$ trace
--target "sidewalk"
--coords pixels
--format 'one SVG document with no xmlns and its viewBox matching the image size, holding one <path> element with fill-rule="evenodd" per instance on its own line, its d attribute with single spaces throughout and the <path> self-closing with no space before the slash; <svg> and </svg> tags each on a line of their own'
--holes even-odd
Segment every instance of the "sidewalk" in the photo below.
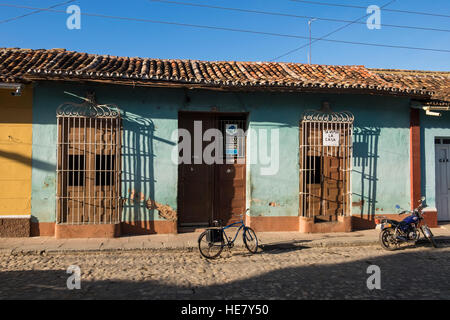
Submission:
<svg viewBox="0 0 450 320">
<path fill-rule="evenodd" d="M 183 234 L 133 236 L 110 239 L 56 239 L 52 237 L 22 238 L 12 238 L 0 239 L 0 253 L 7 254 L 37 254 L 60 253 L 124 251 L 151 250 L 190 250 L 197 249 L 197 240 L 200 233 L 181 233 Z M 295 232 L 262 232 L 257 234 L 261 248 L 289 249 L 294 246 L 313 247 L 323 247 L 368 246 L 378 245 L 379 230 L 365 230 L 348 233 L 306 234 Z M 450 224 L 446 224 L 432 230 L 437 244 L 450 243 Z M 236 241 L 236 247 L 243 246 L 241 235 Z"/>
</svg>

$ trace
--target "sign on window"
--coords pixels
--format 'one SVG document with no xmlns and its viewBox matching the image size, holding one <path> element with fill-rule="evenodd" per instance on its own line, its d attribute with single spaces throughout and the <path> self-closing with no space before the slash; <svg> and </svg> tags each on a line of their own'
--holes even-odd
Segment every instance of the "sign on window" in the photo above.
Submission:
<svg viewBox="0 0 450 320">
<path fill-rule="evenodd" d="M 340 135 L 339 131 L 333 130 L 324 130 L 323 133 L 323 145 L 326 146 L 339 146 L 340 142 Z"/>
</svg>

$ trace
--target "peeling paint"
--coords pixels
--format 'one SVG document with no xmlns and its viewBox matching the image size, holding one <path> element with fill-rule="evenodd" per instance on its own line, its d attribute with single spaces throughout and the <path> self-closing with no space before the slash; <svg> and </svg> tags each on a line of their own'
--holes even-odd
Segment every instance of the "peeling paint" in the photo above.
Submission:
<svg viewBox="0 0 450 320">
<path fill-rule="evenodd" d="M 177 212 L 172 208 L 168 205 L 163 205 L 151 199 L 147 199 L 146 204 L 147 209 L 151 210 L 155 210 L 155 209 L 159 212 L 159 216 L 166 219 L 170 221 L 177 221 Z"/>
</svg>

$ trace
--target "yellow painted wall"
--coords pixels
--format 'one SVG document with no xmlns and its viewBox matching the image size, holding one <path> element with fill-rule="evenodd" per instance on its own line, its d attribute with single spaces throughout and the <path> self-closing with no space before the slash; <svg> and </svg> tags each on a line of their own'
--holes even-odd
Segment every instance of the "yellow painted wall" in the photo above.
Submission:
<svg viewBox="0 0 450 320">
<path fill-rule="evenodd" d="M 33 90 L 31 86 L 27 86 L 23 91 L 22 95 L 17 97 L 11 95 L 12 90 L 0 89 L 0 216 L 11 215 L 31 215 L 31 180 L 32 166 L 31 162 L 32 152 L 32 112 Z"/>
</svg>

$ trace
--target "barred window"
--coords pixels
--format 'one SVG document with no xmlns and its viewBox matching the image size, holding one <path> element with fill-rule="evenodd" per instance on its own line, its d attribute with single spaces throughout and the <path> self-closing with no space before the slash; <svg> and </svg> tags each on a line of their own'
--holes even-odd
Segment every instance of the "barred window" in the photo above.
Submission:
<svg viewBox="0 0 450 320">
<path fill-rule="evenodd" d="M 121 144 L 120 133 L 120 117 L 106 117 L 84 116 L 61 114 L 58 118 L 58 179 L 57 202 L 58 217 L 57 222 L 61 224 L 90 224 L 119 223 L 120 173 L 120 150 Z"/>
</svg>

